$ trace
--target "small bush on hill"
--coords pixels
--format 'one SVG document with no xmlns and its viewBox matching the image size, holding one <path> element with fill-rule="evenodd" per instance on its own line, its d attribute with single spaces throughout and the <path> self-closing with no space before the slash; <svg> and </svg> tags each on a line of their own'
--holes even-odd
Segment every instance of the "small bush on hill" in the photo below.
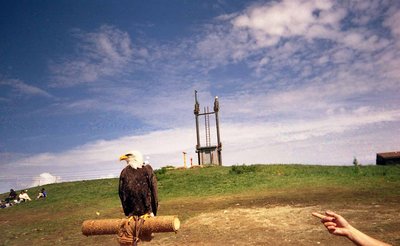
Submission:
<svg viewBox="0 0 400 246">
<path fill-rule="evenodd" d="M 167 168 L 165 167 L 160 168 L 162 169 L 158 169 L 154 170 L 155 176 L 156 174 L 157 179 L 160 179 L 162 175 L 163 176 L 167 171 Z"/>
<path fill-rule="evenodd" d="M 252 173 L 256 172 L 256 167 L 253 165 L 247 166 L 243 164 L 244 165 L 240 165 L 242 166 L 236 165 L 232 166 L 230 170 L 229 171 L 230 174 L 239 174 L 248 173 Z"/>
<path fill-rule="evenodd" d="M 154 170 L 154 172 L 158 180 L 162 178 L 167 172 L 167 171 L 172 170 L 176 169 L 175 168 L 174 166 L 168 165 L 166 166 L 165 166 L 160 169 L 158 169 Z"/>
</svg>

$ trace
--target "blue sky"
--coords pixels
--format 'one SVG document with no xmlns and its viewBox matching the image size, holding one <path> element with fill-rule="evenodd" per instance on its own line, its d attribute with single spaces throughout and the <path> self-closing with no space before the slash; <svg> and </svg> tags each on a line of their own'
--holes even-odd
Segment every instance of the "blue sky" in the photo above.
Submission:
<svg viewBox="0 0 400 246">
<path fill-rule="evenodd" d="M 3 1 L 0 17 L 0 191 L 6 191 L 10 188 L 23 188 L 52 181 L 63 181 L 117 176 L 124 166 L 117 158 L 127 150 L 138 149 L 148 157 L 154 168 L 169 165 L 183 165 L 182 151 L 195 160 L 195 124 L 193 112 L 194 90 L 197 90 L 201 107 L 212 106 L 214 97 L 218 95 L 220 102 L 220 121 L 224 165 L 263 163 L 299 163 L 337 165 L 351 165 L 354 156 L 363 164 L 374 164 L 376 152 L 400 150 L 400 82 L 400 5 L 398 1 L 374 0 L 350 1 L 238 1 L 175 1 Z"/>
</svg>

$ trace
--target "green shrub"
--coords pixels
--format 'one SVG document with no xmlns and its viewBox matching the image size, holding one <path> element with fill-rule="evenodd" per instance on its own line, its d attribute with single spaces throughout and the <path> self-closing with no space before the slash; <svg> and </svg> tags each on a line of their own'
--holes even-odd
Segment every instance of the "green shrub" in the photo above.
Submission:
<svg viewBox="0 0 400 246">
<path fill-rule="evenodd" d="M 244 165 L 240 165 L 242 166 L 236 165 L 232 166 L 230 170 L 229 171 L 230 174 L 239 174 L 248 173 L 252 173 L 256 172 L 256 167 L 253 165 L 247 166 L 243 164 Z"/>
<path fill-rule="evenodd" d="M 167 167 L 161 167 L 163 168 L 154 170 L 154 172 L 158 180 L 160 180 L 164 175 L 165 173 L 166 175 L 167 169 L 168 171 Z"/>
</svg>

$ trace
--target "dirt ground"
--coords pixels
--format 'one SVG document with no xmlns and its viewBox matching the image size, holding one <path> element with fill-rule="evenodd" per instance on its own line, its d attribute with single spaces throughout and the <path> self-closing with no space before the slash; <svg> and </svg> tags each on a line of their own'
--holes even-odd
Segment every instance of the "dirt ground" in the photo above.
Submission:
<svg viewBox="0 0 400 246">
<path fill-rule="evenodd" d="M 311 216 L 311 212 L 316 211 L 323 212 L 324 208 L 317 206 L 288 206 L 242 208 L 239 203 L 237 206 L 224 209 L 213 212 L 203 213 L 195 217 L 189 219 L 182 224 L 180 231 L 176 234 L 169 235 L 155 236 L 151 243 L 143 243 L 147 245 L 179 245 L 354 245 L 347 240 L 343 238 L 331 235 L 327 232 L 319 220 Z M 353 209 L 344 209 L 339 212 L 350 220 L 352 224 L 370 235 L 385 241 L 393 243 L 395 245 L 400 243 L 400 237 L 399 208 L 391 208 L 376 204 L 368 207 Z M 385 212 L 379 213 L 384 208 Z"/>
<path fill-rule="evenodd" d="M 349 197 L 343 201 L 335 201 L 335 198 L 326 199 L 322 202 L 316 202 L 318 194 L 313 197 L 297 197 L 289 202 L 278 199 L 271 202 L 271 198 L 254 200 L 254 196 L 250 198 L 231 198 L 227 201 L 217 200 L 205 200 L 193 205 L 193 201 L 179 204 L 164 204 L 166 210 L 170 209 L 169 215 L 175 211 L 182 211 L 184 219 L 177 234 L 171 233 L 157 234 L 151 242 L 144 242 L 143 245 L 353 245 L 347 239 L 329 234 L 319 220 L 311 215 L 312 212 L 323 212 L 330 209 L 342 215 L 354 226 L 364 232 L 376 238 L 394 245 L 400 245 L 400 208 L 398 198 L 381 200 L 371 197 L 357 200 Z M 195 205 L 199 210 L 195 216 L 183 214 L 185 209 L 193 211 Z"/>
<path fill-rule="evenodd" d="M 345 217 L 352 225 L 371 236 L 394 245 L 400 245 L 400 196 L 383 197 L 379 195 L 370 193 L 348 193 L 340 191 L 324 196 L 327 192 L 311 193 L 294 191 L 290 194 L 284 193 L 265 194 L 261 196 L 250 194 L 245 197 L 224 197 L 164 202 L 160 203 L 160 215 L 178 215 L 181 221 L 180 230 L 176 233 L 157 233 L 150 242 L 141 242 L 139 245 L 269 245 L 354 245 L 345 238 L 329 234 L 319 220 L 311 215 L 312 211 L 322 213 L 327 210 L 335 211 Z M 106 236 L 93 240 L 87 239 L 79 242 L 93 245 L 118 245 L 117 241 L 115 236 Z"/>
<path fill-rule="evenodd" d="M 344 216 L 352 225 L 371 236 L 394 245 L 400 245 L 400 194 L 397 188 L 389 191 L 364 189 L 348 189 L 337 187 L 333 189 L 313 187 L 307 189 L 276 190 L 214 197 L 193 197 L 160 201 L 158 215 L 177 215 L 181 222 L 180 230 L 176 233 L 157 233 L 150 242 L 141 242 L 140 245 L 234 245 L 354 245 L 346 239 L 329 234 L 319 220 L 311 215 L 313 211 L 322 213 L 327 210 L 332 210 Z M 91 236 L 87 237 L 82 235 L 81 228 L 82 221 L 73 217 L 73 221 L 65 220 L 65 225 L 58 228 L 48 228 L 47 232 L 43 231 L 48 220 L 62 218 L 64 214 L 53 215 L 46 212 L 46 214 L 28 214 L 23 217 L 23 224 L 40 223 L 28 231 L 5 233 L 0 233 L 0 245 L 118 245 L 116 235 Z M 122 207 L 118 206 L 104 210 L 100 209 L 101 215 L 96 215 L 97 208 L 91 208 L 86 212 L 92 214 L 96 219 L 123 218 Z M 10 220 L 3 219 L 0 224 L 5 231 L 16 224 L 10 224 Z"/>
</svg>

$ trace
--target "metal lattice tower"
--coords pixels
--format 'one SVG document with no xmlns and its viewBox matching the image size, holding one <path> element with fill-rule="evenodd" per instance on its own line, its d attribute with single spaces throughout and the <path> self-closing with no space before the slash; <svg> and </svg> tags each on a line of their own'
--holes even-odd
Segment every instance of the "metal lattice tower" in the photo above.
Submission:
<svg viewBox="0 0 400 246">
<path fill-rule="evenodd" d="M 222 144 L 220 140 L 219 123 L 218 113 L 219 111 L 219 104 L 218 97 L 215 97 L 214 104 L 214 111 L 210 112 L 208 107 L 204 107 L 204 111 L 202 114 L 200 111 L 200 106 L 197 99 L 197 91 L 195 91 L 195 100 L 194 111 L 196 123 L 196 135 L 197 137 L 196 152 L 198 155 L 198 164 L 201 165 L 205 164 L 218 165 L 222 165 L 222 158 L 221 156 Z M 210 115 L 215 115 L 217 140 L 217 145 L 211 145 L 210 117 Z M 200 116 L 204 116 L 205 130 L 205 144 L 206 145 L 202 146 L 200 141 L 199 119 Z"/>
</svg>

